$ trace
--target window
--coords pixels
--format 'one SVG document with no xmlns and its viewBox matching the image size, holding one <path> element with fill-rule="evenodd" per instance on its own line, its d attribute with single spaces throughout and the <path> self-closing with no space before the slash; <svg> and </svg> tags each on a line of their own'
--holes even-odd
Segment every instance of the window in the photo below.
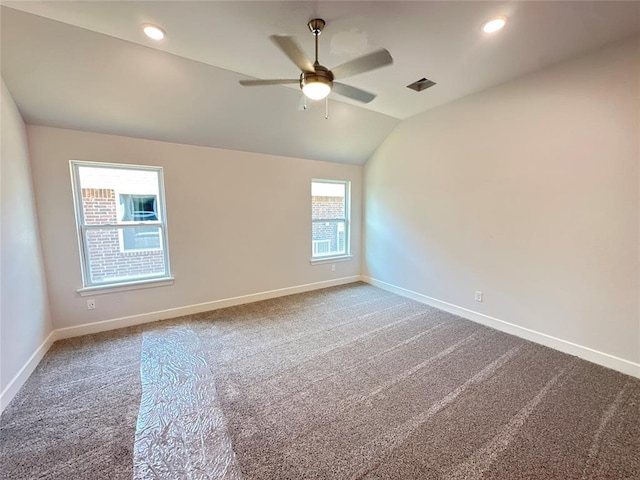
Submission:
<svg viewBox="0 0 640 480">
<path fill-rule="evenodd" d="M 350 252 L 349 237 L 349 206 L 350 186 L 349 182 L 323 180 L 312 180 L 312 260 L 326 259 L 343 256 L 348 256 Z"/>
<path fill-rule="evenodd" d="M 162 169 L 158 167 L 149 167 L 72 161 L 71 165 L 74 193 L 76 217 L 81 255 L 84 287 L 111 286 L 140 282 L 170 279 L 170 273 L 166 234 L 166 217 L 164 211 L 164 199 Z"/>
</svg>

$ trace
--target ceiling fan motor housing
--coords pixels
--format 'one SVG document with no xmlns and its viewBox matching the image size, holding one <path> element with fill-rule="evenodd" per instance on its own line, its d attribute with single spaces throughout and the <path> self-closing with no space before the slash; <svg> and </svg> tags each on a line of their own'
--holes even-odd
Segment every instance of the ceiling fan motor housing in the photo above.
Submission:
<svg viewBox="0 0 640 480">
<path fill-rule="evenodd" d="M 300 76 L 300 88 L 302 88 L 306 85 L 312 83 L 322 83 L 328 85 L 331 89 L 333 86 L 333 75 L 330 70 L 323 66 L 319 65 L 315 65 L 315 72 L 302 72 Z"/>
</svg>

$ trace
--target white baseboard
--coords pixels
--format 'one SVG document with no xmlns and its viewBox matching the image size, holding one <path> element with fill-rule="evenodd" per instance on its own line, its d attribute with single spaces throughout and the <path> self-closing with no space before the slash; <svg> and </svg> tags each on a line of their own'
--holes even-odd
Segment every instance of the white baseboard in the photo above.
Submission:
<svg viewBox="0 0 640 480">
<path fill-rule="evenodd" d="M 1 414 L 27 380 L 51 346 L 55 340 L 55 331 L 52 331 L 43 342 L 36 350 L 0 394 L 0 414 Z"/>
<path fill-rule="evenodd" d="M 55 330 L 55 340 L 68 338 L 107 331 L 127 327 L 193 314 L 249 303 L 300 293 L 361 281 L 361 275 L 347 277 L 284 288 L 197 304 L 131 316 L 63 328 Z"/>
<path fill-rule="evenodd" d="M 361 276 L 361 280 L 365 282 L 383 289 L 448 312 L 492 328 L 560 351 L 629 375 L 640 378 L 640 364 L 564 340 L 471 310 L 452 304 L 400 287 L 366 276 Z"/>
</svg>

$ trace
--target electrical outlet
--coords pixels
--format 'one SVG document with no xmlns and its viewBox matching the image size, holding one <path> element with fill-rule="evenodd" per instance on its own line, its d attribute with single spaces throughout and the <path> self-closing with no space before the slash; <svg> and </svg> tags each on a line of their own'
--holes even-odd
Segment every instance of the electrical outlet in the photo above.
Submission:
<svg viewBox="0 0 640 480">
<path fill-rule="evenodd" d="M 87 302 L 87 309 L 90 310 L 94 310 L 96 307 L 95 299 L 88 299 Z"/>
<path fill-rule="evenodd" d="M 475 301 L 479 302 L 483 302 L 483 293 L 480 291 L 475 291 Z"/>
<path fill-rule="evenodd" d="M 331 271 L 334 272 L 336 271 L 336 267 L 335 264 L 332 264 L 331 267 Z"/>
</svg>

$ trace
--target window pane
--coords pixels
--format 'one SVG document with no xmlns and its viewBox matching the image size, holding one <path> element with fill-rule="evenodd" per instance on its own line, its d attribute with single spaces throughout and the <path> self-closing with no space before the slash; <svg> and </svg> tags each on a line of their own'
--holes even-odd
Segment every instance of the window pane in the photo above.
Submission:
<svg viewBox="0 0 640 480">
<path fill-rule="evenodd" d="M 312 219 L 346 219 L 346 214 L 345 207 L 346 185 L 343 183 L 312 182 Z"/>
<path fill-rule="evenodd" d="M 121 247 L 123 251 L 157 249 L 161 248 L 160 239 L 160 232 L 158 227 L 134 227 L 122 229 L 122 240 Z"/>
<path fill-rule="evenodd" d="M 346 254 L 346 240 L 345 221 L 331 221 L 327 222 L 314 222 L 312 225 L 312 257 L 318 257 Z"/>
<path fill-rule="evenodd" d="M 161 232 L 159 227 L 137 227 L 133 226 L 118 228 L 88 228 L 86 232 L 86 243 L 89 265 L 89 273 L 92 283 L 112 283 L 165 275 L 166 273 L 164 254 L 160 240 Z"/>
<path fill-rule="evenodd" d="M 158 208 L 159 180 L 157 171 L 120 168 L 97 167 L 82 165 L 77 168 L 81 192 L 82 206 L 85 225 L 115 224 L 121 221 L 156 221 L 161 217 Z"/>
</svg>

